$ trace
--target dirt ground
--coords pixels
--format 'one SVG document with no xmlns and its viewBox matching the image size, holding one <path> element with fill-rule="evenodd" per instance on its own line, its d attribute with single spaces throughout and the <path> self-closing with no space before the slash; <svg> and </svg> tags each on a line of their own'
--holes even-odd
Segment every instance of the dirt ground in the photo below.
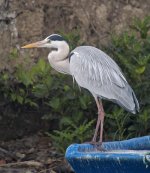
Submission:
<svg viewBox="0 0 150 173">
<path fill-rule="evenodd" d="M 38 134 L 30 136 L 25 137 L 21 139 L 13 140 L 5 142 L 4 141 L 0 141 L 0 173 L 73 173 L 70 166 L 69 165 L 65 159 L 63 155 L 57 152 L 52 145 L 52 142 L 50 138 L 41 133 L 38 133 Z"/>
</svg>

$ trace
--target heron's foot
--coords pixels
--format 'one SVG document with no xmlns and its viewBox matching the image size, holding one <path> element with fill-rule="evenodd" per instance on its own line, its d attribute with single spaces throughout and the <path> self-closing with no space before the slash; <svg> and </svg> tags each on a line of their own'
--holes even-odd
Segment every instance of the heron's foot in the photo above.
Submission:
<svg viewBox="0 0 150 173">
<path fill-rule="evenodd" d="M 103 147 L 102 146 L 101 144 L 94 144 L 94 148 L 98 151 L 104 152 L 105 151 L 107 150 Z"/>
<path fill-rule="evenodd" d="M 83 143 L 93 145 L 93 148 L 90 149 L 90 151 L 103 151 L 103 152 L 107 150 L 102 147 L 102 142 L 98 142 L 91 140 L 93 141 L 85 142 Z"/>
<path fill-rule="evenodd" d="M 91 141 L 87 141 L 83 143 L 85 144 L 89 144 L 93 145 L 98 142 Z"/>
<path fill-rule="evenodd" d="M 96 149 L 98 151 L 104 151 L 102 152 L 106 151 L 102 145 L 102 142 L 93 142 L 92 140 L 91 144 L 93 145 L 94 149 Z"/>
</svg>

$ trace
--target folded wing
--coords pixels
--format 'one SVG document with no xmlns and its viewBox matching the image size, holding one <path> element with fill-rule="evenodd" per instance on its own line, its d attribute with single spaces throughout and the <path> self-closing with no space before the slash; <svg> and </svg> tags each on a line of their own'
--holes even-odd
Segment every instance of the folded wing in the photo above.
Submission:
<svg viewBox="0 0 150 173">
<path fill-rule="evenodd" d="M 118 104 L 122 107 L 126 109 L 128 111 L 134 113 L 139 110 L 139 105 L 135 95 L 132 89 L 126 80 L 118 65 L 107 55 L 102 51 L 96 48 L 89 46 L 82 46 L 78 47 L 72 51 L 72 55 L 70 58 L 70 70 L 72 75 L 80 86 L 85 88 L 89 90 L 93 95 L 93 96 L 97 96 L 106 99 L 110 100 Z"/>
</svg>

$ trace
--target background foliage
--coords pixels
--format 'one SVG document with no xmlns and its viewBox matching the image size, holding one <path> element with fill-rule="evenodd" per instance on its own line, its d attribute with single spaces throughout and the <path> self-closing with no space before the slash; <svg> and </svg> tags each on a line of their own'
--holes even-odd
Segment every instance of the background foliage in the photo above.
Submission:
<svg viewBox="0 0 150 173">
<path fill-rule="evenodd" d="M 142 20 L 135 19 L 129 31 L 122 34 L 118 36 L 113 36 L 111 44 L 108 46 L 107 50 L 110 56 L 114 58 L 118 64 L 119 64 L 128 80 L 129 83 L 133 88 L 136 94 L 140 104 L 140 110 L 139 114 L 135 115 L 131 115 L 125 112 L 123 113 L 118 113 L 118 114 L 113 111 L 114 116 L 112 117 L 116 119 L 115 122 L 119 121 L 117 127 L 118 138 L 122 139 L 137 136 L 148 135 L 150 132 L 150 125 L 149 127 L 150 121 L 150 37 L 149 33 L 150 29 L 150 18 L 149 16 Z M 118 115 L 121 114 L 121 116 Z"/>
<path fill-rule="evenodd" d="M 1 115 L 2 117 L 6 116 L 8 108 L 16 112 L 16 114 L 29 110 L 34 110 L 35 115 L 38 111 L 42 111 L 42 119 L 52 122 L 55 120 L 55 131 L 47 133 L 53 140 L 55 145 L 59 151 L 64 152 L 67 146 L 72 143 L 79 142 L 83 142 L 91 139 L 92 134 L 95 127 L 95 120 L 97 117 L 97 109 L 94 100 L 89 92 L 78 87 L 76 83 L 74 85 L 71 77 L 57 73 L 51 69 L 47 61 L 41 58 L 33 66 L 29 67 L 27 61 L 25 65 L 17 65 L 15 71 L 11 72 L 6 69 L 0 72 L 0 103 L 1 109 L 5 109 Z M 119 65 L 122 69 L 130 84 L 134 89 L 140 104 L 141 109 L 139 114 L 133 115 L 123 110 L 115 104 L 103 101 L 106 112 L 104 135 L 105 140 L 120 140 L 132 137 L 146 135 L 150 134 L 150 57 L 150 17 L 147 17 L 143 20 L 135 19 L 130 29 L 126 32 L 120 35 L 112 35 L 112 40 L 109 46 L 103 48 Z M 65 38 L 69 41 L 72 49 L 78 45 L 79 45 L 80 38 L 77 31 L 67 34 L 63 34 Z M 10 55 L 10 59 L 19 58 L 17 50 L 15 48 Z"/>
</svg>

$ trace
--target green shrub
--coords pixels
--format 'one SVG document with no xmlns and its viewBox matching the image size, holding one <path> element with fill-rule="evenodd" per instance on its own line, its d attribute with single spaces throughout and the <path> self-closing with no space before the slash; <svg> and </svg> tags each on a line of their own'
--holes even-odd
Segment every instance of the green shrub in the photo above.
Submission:
<svg viewBox="0 0 150 173">
<path fill-rule="evenodd" d="M 112 41 L 109 47 L 105 48 L 109 55 L 118 63 L 125 75 L 128 81 L 134 90 L 136 94 L 140 104 L 140 110 L 139 114 L 135 115 L 131 115 L 125 112 L 121 115 L 124 123 L 124 118 L 126 113 L 128 116 L 128 122 L 123 125 L 122 128 L 121 133 L 123 133 L 123 135 L 120 139 L 131 137 L 139 136 L 144 135 L 148 135 L 150 132 L 150 126 L 147 125 L 150 124 L 150 115 L 149 117 L 150 109 L 150 35 L 148 34 L 150 30 L 150 18 L 149 16 L 142 20 L 136 19 L 134 20 L 130 30 L 120 35 L 116 35 L 112 37 Z M 117 135 L 115 139 L 118 139 Z M 118 126 L 116 122 L 116 127 Z M 120 119 L 119 116 L 118 119 Z M 119 131 L 119 126 L 118 129 Z"/>
<path fill-rule="evenodd" d="M 27 69 L 23 66 L 17 66 L 13 73 L 12 73 L 7 70 L 0 71 L 0 105 L 8 105 L 17 112 L 21 112 L 32 109 L 36 114 L 39 110 L 43 112 L 43 119 L 51 121 L 52 120 L 57 120 L 56 131 L 48 133 L 52 138 L 57 149 L 63 152 L 70 143 L 77 142 L 82 142 L 88 140 L 92 137 L 91 133 L 95 127 L 92 119 L 97 119 L 97 110 L 95 102 L 90 93 L 86 90 L 80 90 L 76 83 L 74 85 L 72 78 L 69 76 L 54 72 L 51 68 L 47 61 L 41 58 L 37 63 Z M 128 81 L 134 90 L 140 103 L 140 113 L 136 115 L 133 115 L 125 111 L 118 106 L 108 101 L 103 101 L 106 113 L 106 116 L 104 128 L 104 140 L 120 140 L 138 136 L 150 134 L 150 77 L 150 38 L 149 34 L 150 26 L 150 17 L 147 17 L 142 20 L 136 19 L 128 32 L 118 35 L 113 36 L 110 45 L 107 47 L 103 48 L 118 64 L 122 69 Z M 64 34 L 65 38 L 70 42 L 72 48 L 76 47 L 79 43 L 80 39 L 79 35 L 76 31 L 75 33 Z M 11 59 L 19 58 L 15 50 L 10 55 Z"/>
<path fill-rule="evenodd" d="M 79 121 L 75 121 L 75 122 L 70 118 L 68 118 L 64 117 L 63 120 L 64 124 L 65 124 L 62 130 L 54 130 L 52 134 L 48 133 L 47 133 L 51 138 L 56 149 L 62 153 L 65 153 L 66 148 L 71 144 L 74 143 L 82 143 L 86 141 L 87 142 L 86 140 L 90 141 L 91 136 L 93 133 L 92 127 L 93 125 L 94 120 L 92 120 L 88 122 L 85 120 L 80 126 L 78 122 Z"/>
</svg>

